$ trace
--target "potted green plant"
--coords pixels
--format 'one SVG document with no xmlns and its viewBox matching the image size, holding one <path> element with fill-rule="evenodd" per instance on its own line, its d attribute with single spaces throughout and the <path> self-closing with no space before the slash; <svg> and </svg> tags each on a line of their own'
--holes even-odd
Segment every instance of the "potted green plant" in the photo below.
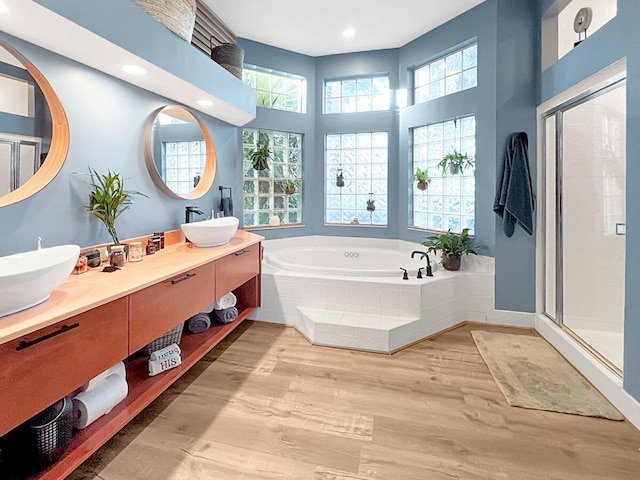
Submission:
<svg viewBox="0 0 640 480">
<path fill-rule="evenodd" d="M 271 157 L 271 150 L 269 146 L 268 142 L 259 142 L 255 150 L 249 154 L 249 159 L 252 163 L 252 167 L 257 171 L 261 171 L 268 170 L 269 166 L 268 162 Z"/>
<path fill-rule="evenodd" d="M 465 153 L 458 152 L 455 148 L 451 152 L 446 154 L 439 163 L 439 165 L 445 177 L 449 173 L 454 175 L 459 173 L 462 174 L 465 168 L 473 168 L 473 160 Z"/>
<path fill-rule="evenodd" d="M 301 184 L 301 180 L 296 178 L 288 178 L 290 177 L 286 178 L 282 181 L 282 186 L 284 190 L 287 195 L 291 195 L 295 194 L 296 190 L 300 185 Z"/>
<path fill-rule="evenodd" d="M 417 181 L 417 188 L 422 191 L 426 191 L 431 180 L 428 173 L 428 169 L 423 169 L 417 168 L 416 171 L 412 177 L 412 181 Z"/>
<path fill-rule="evenodd" d="M 375 200 L 373 199 L 368 199 L 366 202 L 366 207 L 367 211 L 372 212 L 374 212 L 376 208 L 375 205 Z"/>
<path fill-rule="evenodd" d="M 120 245 L 119 239 L 115 225 L 117 219 L 124 211 L 128 209 L 133 202 L 132 197 L 138 195 L 149 198 L 143 193 L 132 190 L 125 190 L 124 185 L 124 180 L 119 173 L 111 172 L 109 169 L 106 174 L 101 174 L 89 167 L 91 178 L 91 187 L 94 189 L 90 192 L 89 199 L 89 203 L 85 208 L 91 213 L 103 222 L 115 245 Z"/>
<path fill-rule="evenodd" d="M 336 176 L 336 185 L 338 188 L 342 188 L 345 185 L 343 173 L 342 169 L 340 167 Z"/>
<path fill-rule="evenodd" d="M 465 227 L 459 235 L 450 232 L 450 228 L 446 233 L 435 236 L 428 237 L 426 241 L 422 242 L 422 245 L 428 248 L 428 252 L 441 252 L 442 262 L 443 266 L 446 270 L 455 271 L 460 269 L 461 256 L 464 254 L 472 254 L 477 255 L 472 246 L 473 239 L 469 235 L 469 229 Z"/>
</svg>

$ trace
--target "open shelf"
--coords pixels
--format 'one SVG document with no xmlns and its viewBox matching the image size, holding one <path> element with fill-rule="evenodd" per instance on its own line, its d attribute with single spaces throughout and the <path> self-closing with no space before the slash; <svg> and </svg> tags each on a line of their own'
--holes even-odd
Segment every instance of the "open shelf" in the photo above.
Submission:
<svg viewBox="0 0 640 480">
<path fill-rule="evenodd" d="M 66 477 L 118 432 L 132 419 L 160 395 L 246 319 L 255 306 L 238 307 L 239 313 L 237 320 L 229 324 L 223 325 L 214 324 L 205 332 L 198 334 L 184 333 L 180 343 L 182 362 L 180 366 L 149 378 L 147 361 L 149 357 L 136 355 L 125 360 L 129 390 L 127 397 L 108 414 L 102 417 L 83 430 L 76 431 L 63 457 L 50 467 L 29 478 L 35 480 L 59 480 Z"/>
</svg>

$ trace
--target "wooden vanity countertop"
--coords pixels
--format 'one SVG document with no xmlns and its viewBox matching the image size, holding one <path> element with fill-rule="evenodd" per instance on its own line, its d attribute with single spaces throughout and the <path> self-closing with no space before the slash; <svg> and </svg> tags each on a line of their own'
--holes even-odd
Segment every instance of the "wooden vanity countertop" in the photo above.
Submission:
<svg viewBox="0 0 640 480">
<path fill-rule="evenodd" d="M 169 245 L 152 255 L 143 257 L 142 262 L 129 262 L 120 270 L 110 273 L 102 272 L 102 267 L 93 269 L 78 275 L 70 275 L 68 279 L 52 293 L 48 300 L 36 306 L 8 316 L 0 317 L 0 344 L 4 343 L 92 309 L 178 275 L 262 241 L 263 237 L 239 229 L 229 243 L 220 247 L 199 248 L 190 243 L 180 242 Z"/>
</svg>

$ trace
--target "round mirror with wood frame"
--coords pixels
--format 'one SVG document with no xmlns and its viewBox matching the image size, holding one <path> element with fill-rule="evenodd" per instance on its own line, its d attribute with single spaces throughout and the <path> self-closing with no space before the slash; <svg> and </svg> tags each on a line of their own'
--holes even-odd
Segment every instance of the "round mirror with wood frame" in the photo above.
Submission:
<svg viewBox="0 0 640 480">
<path fill-rule="evenodd" d="M 5 99 L 0 104 L 0 207 L 13 204 L 32 196 L 46 186 L 60 171 L 65 161 L 69 145 L 69 129 L 66 114 L 60 101 L 53 89 L 42 73 L 18 51 L 4 40 L 0 40 L 0 76 L 3 83 L 1 88 L 6 94 Z"/>
<path fill-rule="evenodd" d="M 156 185 L 168 196 L 180 199 L 198 199 L 208 192 L 213 183 L 216 169 L 216 157 L 214 144 L 206 125 L 188 108 L 177 105 L 169 105 L 156 110 L 151 116 L 146 127 L 144 145 L 146 166 Z"/>
</svg>

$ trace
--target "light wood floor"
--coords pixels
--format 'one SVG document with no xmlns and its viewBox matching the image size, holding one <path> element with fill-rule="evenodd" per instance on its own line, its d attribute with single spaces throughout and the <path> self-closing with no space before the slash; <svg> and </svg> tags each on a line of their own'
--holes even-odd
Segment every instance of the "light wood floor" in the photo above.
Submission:
<svg viewBox="0 0 640 480">
<path fill-rule="evenodd" d="M 312 346 L 292 328 L 248 322 L 230 339 L 219 346 L 69 478 L 73 480 L 242 480 L 266 479 L 355 480 L 523 479 L 592 480 L 640 479 L 640 433 L 628 423 L 509 407 L 478 353 L 469 332 L 476 329 L 532 334 L 528 331 L 467 325 L 389 356 Z"/>
</svg>

